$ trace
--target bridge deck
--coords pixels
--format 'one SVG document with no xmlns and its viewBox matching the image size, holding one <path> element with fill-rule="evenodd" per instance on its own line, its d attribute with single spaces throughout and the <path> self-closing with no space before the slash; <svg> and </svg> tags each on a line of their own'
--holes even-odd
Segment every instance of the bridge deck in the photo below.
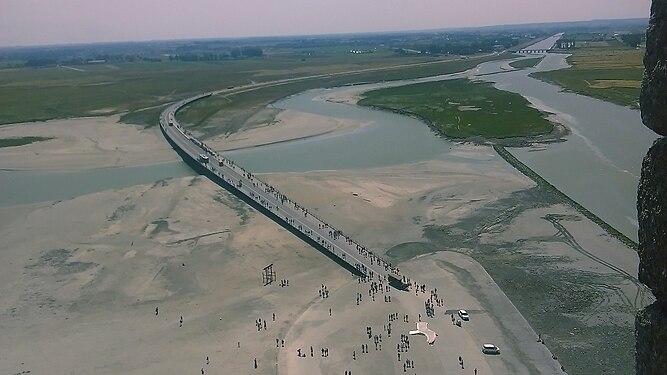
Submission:
<svg viewBox="0 0 667 375">
<path fill-rule="evenodd" d="M 255 202 L 274 214 L 272 219 L 281 221 L 283 226 L 287 225 L 315 242 L 332 256 L 352 267 L 369 280 L 387 280 L 389 275 L 399 280 L 399 270 L 350 238 L 340 231 L 312 214 L 305 208 L 301 206 L 232 161 L 221 156 L 182 127 L 175 119 L 176 112 L 187 104 L 212 95 L 212 93 L 206 93 L 183 100 L 168 107 L 160 116 L 160 125 L 165 137 L 171 140 L 172 145 L 178 148 L 198 166 L 208 171 L 220 186 Z M 216 177 L 227 184 L 220 184 Z M 208 160 L 204 161 L 201 155 L 205 155 Z"/>
</svg>

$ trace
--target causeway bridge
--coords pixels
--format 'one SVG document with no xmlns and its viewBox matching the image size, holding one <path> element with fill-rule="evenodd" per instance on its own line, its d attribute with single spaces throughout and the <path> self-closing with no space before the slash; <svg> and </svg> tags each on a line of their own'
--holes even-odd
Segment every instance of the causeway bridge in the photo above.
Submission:
<svg viewBox="0 0 667 375">
<path fill-rule="evenodd" d="M 552 50 L 550 49 L 523 49 L 516 52 L 519 54 L 543 54 L 547 53 Z"/>
<path fill-rule="evenodd" d="M 515 53 L 527 55 L 534 54 L 545 54 L 551 52 L 556 46 L 558 42 L 562 37 L 564 33 L 559 33 L 550 37 L 540 40 L 533 44 L 519 50 Z"/>
<path fill-rule="evenodd" d="M 402 282 L 399 269 L 379 257 L 370 250 L 359 244 L 339 230 L 312 214 L 307 208 L 303 207 L 237 164 L 230 160 L 221 156 L 203 142 L 197 139 L 176 120 L 175 115 L 183 107 L 198 100 L 209 97 L 215 93 L 208 92 L 182 100 L 171 105 L 162 112 L 159 119 L 160 129 L 173 148 L 179 153 L 186 163 L 199 173 L 205 175 L 215 183 L 229 191 L 345 268 L 367 281 L 379 281 L 386 282 L 399 289 L 406 289 L 407 285 Z"/>
</svg>

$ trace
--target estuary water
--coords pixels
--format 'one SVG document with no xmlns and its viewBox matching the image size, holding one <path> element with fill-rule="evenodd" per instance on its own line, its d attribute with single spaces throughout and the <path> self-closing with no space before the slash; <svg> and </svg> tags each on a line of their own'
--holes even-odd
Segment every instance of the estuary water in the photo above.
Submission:
<svg viewBox="0 0 667 375">
<path fill-rule="evenodd" d="M 565 125 L 571 132 L 566 142 L 551 144 L 546 147 L 510 149 L 512 154 L 560 190 L 630 238 L 637 241 L 637 227 L 636 196 L 642 159 L 658 135 L 642 124 L 639 111 L 569 92 L 563 92 L 560 88 L 529 77 L 530 72 L 542 70 L 551 70 L 563 66 L 566 55 L 548 54 L 538 68 L 485 76 L 481 79 L 493 82 L 499 89 L 519 93 L 540 109 L 554 114 L 557 121 Z"/>
<path fill-rule="evenodd" d="M 65 200 L 83 195 L 116 188 L 120 188 L 155 182 L 163 179 L 183 177 L 195 175 L 194 171 L 184 162 L 173 162 L 160 164 L 130 167 L 115 167 L 67 171 L 36 171 L 0 170 L 0 207 L 4 207 L 41 202 L 48 201 Z"/>
<path fill-rule="evenodd" d="M 295 110 L 324 116 L 363 121 L 369 124 L 357 129 L 340 134 L 318 136 L 306 139 L 228 152 L 224 154 L 249 170 L 259 173 L 268 172 L 300 172 L 316 170 L 335 170 L 378 167 L 435 159 L 451 151 L 451 143 L 439 137 L 422 122 L 412 118 L 388 112 L 372 110 L 354 105 L 329 102 L 319 99 L 323 95 L 350 88 L 339 88 L 331 90 L 320 89 L 312 90 L 278 102 L 274 106 L 278 108 Z"/>
</svg>

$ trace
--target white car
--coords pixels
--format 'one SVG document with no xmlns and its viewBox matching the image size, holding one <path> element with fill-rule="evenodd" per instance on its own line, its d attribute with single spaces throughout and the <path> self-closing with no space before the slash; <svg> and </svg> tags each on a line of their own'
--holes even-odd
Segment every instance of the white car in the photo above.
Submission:
<svg viewBox="0 0 667 375">
<path fill-rule="evenodd" d="M 485 343 L 487 344 L 483 344 L 482 349 L 482 353 L 487 354 L 492 354 L 496 355 L 500 354 L 500 350 L 496 345 L 489 343 Z"/>
<path fill-rule="evenodd" d="M 469 319 L 469 315 L 467 311 L 462 309 L 458 311 L 458 314 L 461 319 L 465 321 L 468 321 Z"/>
</svg>

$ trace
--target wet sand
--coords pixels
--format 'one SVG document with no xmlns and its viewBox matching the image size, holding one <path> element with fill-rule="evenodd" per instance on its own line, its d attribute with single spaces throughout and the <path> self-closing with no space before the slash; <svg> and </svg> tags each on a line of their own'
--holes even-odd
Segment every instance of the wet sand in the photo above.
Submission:
<svg viewBox="0 0 667 375">
<path fill-rule="evenodd" d="M 339 134 L 355 130 L 368 124 L 358 121 L 332 118 L 289 110 L 281 110 L 272 122 L 263 126 L 256 127 L 232 134 L 211 137 L 207 142 L 210 146 L 221 152 L 261 146 L 309 138 L 329 134 Z"/>
<path fill-rule="evenodd" d="M 138 126 L 119 123 L 119 116 L 54 120 L 50 121 L 5 125 L 0 126 L 0 138 L 35 136 L 53 138 L 48 140 L 18 147 L 0 148 L 0 168 L 7 169 L 34 170 L 65 170 L 145 165 L 179 160 L 178 156 L 164 140 L 158 127 L 145 129 Z"/>
</svg>

